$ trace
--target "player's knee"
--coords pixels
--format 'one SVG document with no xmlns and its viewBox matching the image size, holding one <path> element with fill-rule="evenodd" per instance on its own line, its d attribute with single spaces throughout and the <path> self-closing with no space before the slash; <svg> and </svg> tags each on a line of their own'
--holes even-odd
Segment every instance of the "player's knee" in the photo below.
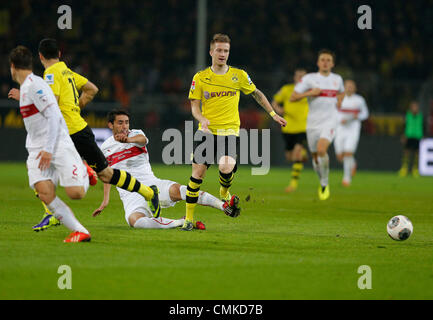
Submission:
<svg viewBox="0 0 433 320">
<path fill-rule="evenodd" d="M 77 200 L 83 199 L 86 193 L 84 187 L 72 187 L 70 188 L 65 188 L 66 193 L 70 199 Z"/>
<path fill-rule="evenodd" d="M 233 171 L 236 164 L 236 162 L 233 158 L 226 156 L 224 157 L 222 157 L 219 162 L 219 171 L 225 174 L 228 174 L 232 172 Z"/>
</svg>

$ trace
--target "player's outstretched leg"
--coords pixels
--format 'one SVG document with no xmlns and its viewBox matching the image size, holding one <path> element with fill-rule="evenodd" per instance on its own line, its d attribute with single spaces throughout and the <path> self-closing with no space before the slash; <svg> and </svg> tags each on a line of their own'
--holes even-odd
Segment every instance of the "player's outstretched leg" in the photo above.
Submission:
<svg viewBox="0 0 433 320">
<path fill-rule="evenodd" d="M 60 225 L 60 221 L 55 218 L 51 213 L 46 205 L 42 200 L 41 203 L 43 205 L 45 212 L 43 216 L 41 221 L 39 223 L 32 227 L 32 231 L 33 230 L 37 232 L 45 230 L 49 228 L 49 227 L 56 226 Z M 34 190 L 36 196 L 39 199 L 38 193 Z"/>
<path fill-rule="evenodd" d="M 319 195 L 319 199 L 322 200 L 326 200 L 330 197 L 329 180 L 329 157 L 326 153 L 325 156 L 318 156 L 318 169 L 320 173 L 320 185 L 318 193 Z"/>
<path fill-rule="evenodd" d="M 123 170 L 113 169 L 110 166 L 98 173 L 98 174 L 103 182 L 112 184 L 122 189 L 126 190 L 130 192 L 136 192 L 142 195 L 148 202 L 153 215 L 156 218 L 160 216 L 161 208 L 159 203 L 158 190 L 156 186 L 147 186 L 139 182 L 136 178 L 132 176 L 127 172 Z M 106 175 L 111 176 L 108 180 Z"/>
</svg>

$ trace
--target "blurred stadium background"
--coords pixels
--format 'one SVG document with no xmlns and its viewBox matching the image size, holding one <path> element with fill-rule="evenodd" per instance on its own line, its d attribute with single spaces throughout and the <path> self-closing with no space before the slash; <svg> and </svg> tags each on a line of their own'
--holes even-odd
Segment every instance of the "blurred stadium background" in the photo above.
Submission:
<svg viewBox="0 0 433 320">
<path fill-rule="evenodd" d="M 215 32 L 227 33 L 232 40 L 229 64 L 246 69 L 255 83 L 270 99 L 282 84 L 291 81 L 295 67 L 304 67 L 310 72 L 315 71 L 316 51 L 325 47 L 335 51 L 337 56 L 335 71 L 345 78 L 352 78 L 358 83 L 358 92 L 366 98 L 372 116 L 363 123 L 363 132 L 358 151 L 358 164 L 361 169 L 378 170 L 398 170 L 402 147 L 400 140 L 404 125 L 404 114 L 411 100 L 418 100 L 426 121 L 425 136 L 433 136 L 433 18 L 433 0 L 405 1 L 337 1 L 322 3 L 313 0 L 293 1 L 267 1 L 263 0 L 239 1 L 169 0 L 159 1 L 101 1 L 95 0 L 79 1 L 21 0 L 17 1 L 1 1 L 0 8 L 0 131 L 3 138 L 0 143 L 0 161 L 20 161 L 26 159 L 24 144 L 25 132 L 16 102 L 7 100 L 8 89 L 17 85 L 11 82 L 7 57 L 10 50 L 20 44 L 28 46 L 35 53 L 35 74 L 42 75 L 42 66 L 36 57 L 38 42 L 45 37 L 54 37 L 60 42 L 65 62 L 73 69 L 84 75 L 101 89 L 95 100 L 83 112 L 92 128 L 102 128 L 106 126 L 105 114 L 113 108 L 126 108 L 133 116 L 133 127 L 143 128 L 153 142 L 150 148 L 152 162 L 160 162 L 162 145 L 160 137 L 164 128 L 183 128 L 185 120 L 192 119 L 187 96 L 192 77 L 201 63 L 197 61 L 197 41 L 207 65 L 210 61 L 207 53 L 209 40 Z M 283 144 L 277 128 L 251 97 L 242 97 L 240 105 L 242 127 L 247 128 L 272 128 L 272 147 L 272 165 L 284 165 Z M 357 8 L 363 4 L 370 4 L 373 15 L 373 30 L 359 30 Z M 72 30 L 61 30 L 57 28 L 58 8 L 62 3 L 72 7 Z M 205 28 L 197 26 L 200 2 L 205 4 Z M 199 29 L 205 37 L 202 42 L 196 40 Z"/>
</svg>

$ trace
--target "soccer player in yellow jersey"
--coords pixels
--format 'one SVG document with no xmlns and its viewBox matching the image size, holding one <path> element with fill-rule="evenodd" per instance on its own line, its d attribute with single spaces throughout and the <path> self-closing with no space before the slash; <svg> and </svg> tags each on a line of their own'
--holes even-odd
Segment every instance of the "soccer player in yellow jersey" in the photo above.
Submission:
<svg viewBox="0 0 433 320">
<path fill-rule="evenodd" d="M 233 181 L 236 170 L 236 144 L 240 126 L 239 107 L 240 92 L 251 94 L 254 98 L 271 116 L 274 120 L 282 126 L 286 125 L 286 120 L 276 114 L 268 100 L 262 92 L 258 90 L 248 75 L 244 70 L 227 65 L 230 49 L 230 38 L 223 34 L 215 34 L 210 44 L 210 55 L 212 59 L 212 65 L 204 70 L 196 73 L 193 79 L 189 94 L 193 116 L 199 123 L 199 129 L 203 134 L 203 140 L 195 146 L 192 168 L 192 174 L 187 187 L 186 202 L 186 217 L 182 230 L 189 231 L 193 230 L 193 221 L 194 209 L 197 203 L 200 187 L 206 172 L 211 163 L 203 160 L 207 152 L 213 153 L 219 166 L 220 197 L 224 200 L 229 201 L 230 205 L 238 207 L 239 198 L 235 196 L 231 197 L 229 189 Z M 202 145 L 211 140 L 213 150 L 203 149 Z M 233 218 L 240 213 L 237 209 Z"/>
<path fill-rule="evenodd" d="M 295 86 L 307 72 L 303 69 L 296 69 L 294 75 L 294 83 L 284 85 L 273 97 L 272 105 L 276 112 L 283 116 L 287 122 L 287 126 L 282 127 L 282 132 L 285 143 L 285 156 L 288 162 L 293 162 L 290 183 L 285 190 L 287 192 L 292 192 L 297 189 L 299 178 L 305 162 L 307 160 L 306 143 L 306 124 L 308 112 L 308 103 L 306 98 L 300 100 L 295 102 L 290 102 L 290 98 Z"/>
<path fill-rule="evenodd" d="M 110 167 L 104 155 L 96 143 L 94 135 L 91 129 L 86 122 L 80 115 L 81 109 L 85 107 L 94 97 L 98 91 L 98 88 L 84 77 L 70 70 L 64 62 L 60 60 L 60 52 L 56 40 L 52 39 L 43 39 L 39 45 L 39 57 L 41 62 L 45 69 L 44 75 L 44 79 L 51 88 L 58 102 L 60 110 L 65 120 L 72 140 L 79 154 L 96 173 L 101 181 L 105 183 L 114 185 L 127 191 L 140 193 L 148 202 L 152 212 L 156 218 L 160 215 L 160 209 L 158 193 L 158 188 L 155 186 L 147 186 L 142 184 L 127 172 L 123 170 L 114 169 Z M 52 225 L 56 225 L 56 221 L 49 214 L 44 216 L 43 220 L 37 225 L 32 228 L 36 231 L 43 230 Z"/>
</svg>

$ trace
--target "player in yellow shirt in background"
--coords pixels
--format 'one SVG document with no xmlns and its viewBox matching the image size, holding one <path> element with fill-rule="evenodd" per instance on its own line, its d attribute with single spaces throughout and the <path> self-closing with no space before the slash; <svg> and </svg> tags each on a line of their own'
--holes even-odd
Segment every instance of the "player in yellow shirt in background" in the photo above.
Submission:
<svg viewBox="0 0 433 320">
<path fill-rule="evenodd" d="M 272 105 L 276 112 L 283 116 L 287 122 L 287 126 L 281 128 L 285 145 L 285 156 L 288 162 L 293 163 L 292 168 L 290 184 L 285 189 L 286 192 L 292 192 L 297 189 L 301 171 L 302 171 L 304 164 L 308 159 L 307 152 L 305 147 L 306 143 L 306 126 L 308 111 L 308 103 L 306 98 L 300 100 L 295 102 L 290 102 L 290 98 L 296 84 L 301 81 L 302 77 L 307 73 L 304 69 L 296 69 L 294 75 L 294 83 L 284 85 L 273 97 Z"/>
<path fill-rule="evenodd" d="M 236 162 L 237 155 L 236 148 L 238 141 L 240 124 L 239 109 L 240 92 L 251 94 L 254 98 L 270 115 L 274 120 L 282 126 L 286 125 L 286 121 L 276 114 L 268 100 L 262 92 L 258 90 L 248 75 L 244 70 L 227 65 L 230 49 L 230 38 L 223 34 L 215 34 L 210 44 L 210 55 L 212 59 L 211 66 L 195 74 L 190 88 L 189 97 L 191 101 L 192 115 L 199 123 L 199 129 L 203 134 L 203 140 L 195 145 L 192 167 L 192 174 L 187 186 L 186 207 L 186 218 L 182 230 L 189 231 L 193 230 L 193 221 L 194 209 L 197 203 L 200 187 L 206 172 L 211 163 L 203 160 L 208 150 L 203 150 L 203 144 L 211 140 L 216 162 L 219 166 L 220 197 L 239 209 L 234 211 L 233 217 L 239 215 L 240 209 L 238 203 L 240 198 L 230 195 L 229 189 L 232 184 L 237 167 Z"/>
<path fill-rule="evenodd" d="M 93 175 L 93 169 L 101 181 L 105 183 L 114 185 L 130 192 L 136 192 L 142 195 L 148 202 L 152 212 L 156 218 L 160 215 L 160 209 L 158 193 L 158 188 L 155 186 L 147 186 L 142 184 L 127 172 L 123 170 L 114 169 L 110 167 L 104 155 L 96 143 L 94 135 L 91 129 L 81 115 L 81 109 L 85 107 L 94 97 L 99 90 L 94 84 L 84 77 L 70 70 L 64 62 L 60 60 L 60 52 L 56 40 L 52 39 L 43 39 L 39 44 L 39 57 L 41 62 L 45 69 L 44 75 L 44 79 L 51 88 L 58 102 L 60 110 L 65 120 L 70 135 L 75 147 L 80 155 L 87 163 L 89 176 Z M 50 214 L 49 210 L 45 207 L 46 213 L 41 222 L 33 227 L 33 231 L 41 231 L 51 226 L 58 225 L 59 221 L 55 217 Z M 19 90 L 15 89 L 9 93 L 9 98 L 19 99 Z M 90 183 L 95 184 L 97 180 L 91 181 Z M 119 137 L 120 140 L 124 140 L 124 137 Z"/>
</svg>

